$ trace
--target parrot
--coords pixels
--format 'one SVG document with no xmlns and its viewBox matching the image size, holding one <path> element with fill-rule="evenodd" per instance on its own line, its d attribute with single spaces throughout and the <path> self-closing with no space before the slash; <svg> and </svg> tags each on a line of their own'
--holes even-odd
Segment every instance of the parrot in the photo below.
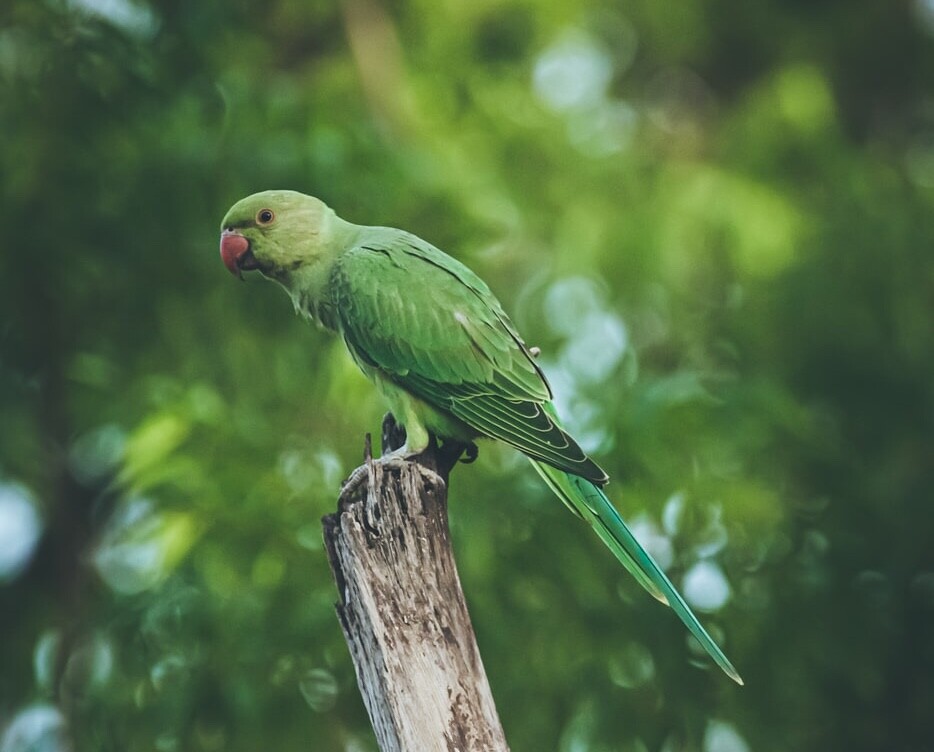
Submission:
<svg viewBox="0 0 934 752">
<path fill-rule="evenodd" d="M 649 553 L 639 543 L 603 490 L 610 478 L 565 429 L 554 406 L 551 388 L 534 356 L 490 288 L 464 264 L 414 234 L 395 228 L 359 225 L 343 220 L 320 199 L 291 190 L 268 190 L 245 197 L 231 207 L 221 223 L 220 256 L 226 269 L 243 280 L 243 272 L 256 271 L 286 289 L 296 312 L 341 336 L 355 364 L 380 392 L 406 436 L 404 445 L 389 455 L 397 460 L 424 452 L 433 438 L 471 446 L 479 438 L 503 441 L 525 455 L 553 493 L 591 527 L 620 562 L 653 597 L 671 607 L 717 665 L 740 686 L 742 678 Z"/>
</svg>

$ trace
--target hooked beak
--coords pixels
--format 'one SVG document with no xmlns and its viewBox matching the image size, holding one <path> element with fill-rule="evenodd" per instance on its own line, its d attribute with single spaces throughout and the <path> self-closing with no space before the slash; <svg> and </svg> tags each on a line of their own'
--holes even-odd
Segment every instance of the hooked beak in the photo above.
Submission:
<svg viewBox="0 0 934 752">
<path fill-rule="evenodd" d="M 249 239 L 232 229 L 224 229 L 221 235 L 220 244 L 220 256 L 228 271 L 242 279 L 242 272 L 260 268 L 260 266 L 252 252 Z"/>
</svg>

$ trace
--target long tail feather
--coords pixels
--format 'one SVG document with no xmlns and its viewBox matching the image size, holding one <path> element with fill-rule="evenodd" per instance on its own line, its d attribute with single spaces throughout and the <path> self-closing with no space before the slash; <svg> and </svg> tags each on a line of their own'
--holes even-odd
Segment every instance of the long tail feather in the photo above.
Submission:
<svg viewBox="0 0 934 752">
<path fill-rule="evenodd" d="M 610 501 L 599 487 L 583 478 L 565 472 L 532 459 L 532 464 L 553 491 L 568 507 L 592 526 L 598 535 L 619 560 L 646 590 L 663 603 L 670 605 L 688 629 L 725 673 L 740 685 L 744 683 L 739 674 L 701 624 L 661 569 L 635 538 Z"/>
</svg>

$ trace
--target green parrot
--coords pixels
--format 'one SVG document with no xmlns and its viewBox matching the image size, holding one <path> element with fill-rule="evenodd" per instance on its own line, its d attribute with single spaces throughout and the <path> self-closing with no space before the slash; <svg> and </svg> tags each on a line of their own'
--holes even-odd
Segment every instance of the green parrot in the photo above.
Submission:
<svg viewBox="0 0 934 752">
<path fill-rule="evenodd" d="M 431 437 L 468 444 L 481 437 L 501 440 L 525 454 L 552 491 L 593 529 L 636 580 L 658 600 L 671 606 L 693 635 L 728 676 L 741 685 L 741 677 L 692 612 L 659 566 L 638 542 L 602 490 L 609 477 L 565 431 L 553 405 L 551 388 L 529 349 L 487 285 L 467 267 L 421 238 L 399 229 L 356 225 L 339 218 L 323 201 L 297 192 L 283 190 L 259 192 L 235 203 L 221 222 L 220 255 L 229 272 L 241 277 L 244 271 L 255 270 L 280 284 L 290 295 L 296 312 L 341 335 L 354 361 L 385 397 L 396 420 L 405 428 L 406 442 L 395 457 L 416 454 L 428 447 Z"/>
</svg>

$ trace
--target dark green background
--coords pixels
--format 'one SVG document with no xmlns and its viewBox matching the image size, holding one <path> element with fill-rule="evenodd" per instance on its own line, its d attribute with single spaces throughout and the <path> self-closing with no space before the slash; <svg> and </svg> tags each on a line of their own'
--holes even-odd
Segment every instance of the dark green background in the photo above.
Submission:
<svg viewBox="0 0 934 752">
<path fill-rule="evenodd" d="M 291 188 L 318 195 L 349 220 L 408 228 L 466 262 L 489 282 L 541 358 L 569 424 L 613 477 L 610 494 L 694 601 L 748 683 L 739 689 L 696 652 L 674 615 L 650 599 L 512 451 L 484 444 L 479 462 L 453 473 L 450 515 L 462 580 L 507 736 L 514 750 L 608 751 L 932 750 L 934 739 L 934 2 L 725 0 L 399 2 L 9 0 L 0 5 L 0 529 L 27 541 L 13 511 L 36 511 L 42 534 L 0 576 L 0 750 L 372 750 L 376 748 L 332 606 L 335 596 L 317 521 L 334 507 L 339 482 L 359 461 L 365 431 L 376 430 L 384 407 L 335 339 L 306 325 L 272 284 L 231 279 L 217 257 L 218 224 L 231 203 L 256 189 Z"/>
</svg>

